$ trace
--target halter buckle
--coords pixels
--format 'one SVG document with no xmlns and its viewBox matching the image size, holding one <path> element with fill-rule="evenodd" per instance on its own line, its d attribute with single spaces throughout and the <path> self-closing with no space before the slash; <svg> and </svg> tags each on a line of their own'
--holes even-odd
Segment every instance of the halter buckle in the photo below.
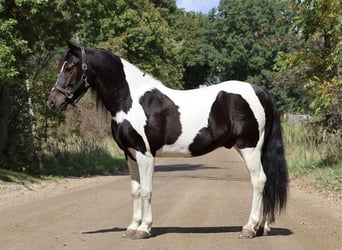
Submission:
<svg viewBox="0 0 342 250">
<path fill-rule="evenodd" d="M 73 93 L 72 91 L 66 91 L 65 95 L 68 99 L 72 99 L 74 94 Z"/>
<path fill-rule="evenodd" d="M 86 63 L 82 63 L 82 70 L 85 71 L 87 70 L 87 64 Z"/>
</svg>

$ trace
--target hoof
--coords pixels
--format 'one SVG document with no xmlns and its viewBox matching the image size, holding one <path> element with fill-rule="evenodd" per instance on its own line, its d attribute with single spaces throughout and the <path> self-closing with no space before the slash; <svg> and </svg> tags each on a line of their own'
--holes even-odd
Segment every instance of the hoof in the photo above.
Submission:
<svg viewBox="0 0 342 250">
<path fill-rule="evenodd" d="M 257 231 L 256 236 L 268 236 L 270 233 L 271 229 L 269 228 L 264 227 L 260 227 Z"/>
<path fill-rule="evenodd" d="M 239 239 L 250 239 L 255 237 L 256 235 L 257 234 L 253 231 L 247 229 L 243 229 L 240 233 L 239 235 Z"/>
<path fill-rule="evenodd" d="M 268 236 L 270 233 L 271 229 L 269 228 L 264 228 L 263 232 L 263 236 Z"/>
<path fill-rule="evenodd" d="M 121 236 L 124 238 L 134 238 L 137 232 L 136 230 L 131 229 L 127 229 L 126 232 Z"/>
<path fill-rule="evenodd" d="M 140 230 L 136 231 L 136 233 L 134 237 L 131 238 L 137 240 L 142 239 L 146 239 L 150 238 L 151 234 L 149 232 L 143 231 L 138 231 Z"/>
</svg>

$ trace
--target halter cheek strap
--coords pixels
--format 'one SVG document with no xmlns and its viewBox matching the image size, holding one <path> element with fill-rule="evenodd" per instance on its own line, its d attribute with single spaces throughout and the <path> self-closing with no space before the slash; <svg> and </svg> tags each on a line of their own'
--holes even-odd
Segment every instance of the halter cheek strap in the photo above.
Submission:
<svg viewBox="0 0 342 250">
<path fill-rule="evenodd" d="M 82 65 L 81 64 L 82 72 L 81 78 L 72 90 L 68 90 L 63 88 L 57 84 L 59 79 L 59 76 L 52 90 L 57 90 L 66 96 L 67 100 L 72 104 L 75 104 L 86 92 L 85 90 L 80 96 L 73 100 L 74 95 L 79 88 L 84 84 L 86 91 L 90 86 L 90 85 L 87 80 L 87 77 L 86 72 L 88 68 L 86 62 L 86 56 L 84 47 L 81 47 Z M 65 62 L 62 67 L 62 69 L 60 75 L 60 77 L 62 73 L 67 62 Z"/>
</svg>

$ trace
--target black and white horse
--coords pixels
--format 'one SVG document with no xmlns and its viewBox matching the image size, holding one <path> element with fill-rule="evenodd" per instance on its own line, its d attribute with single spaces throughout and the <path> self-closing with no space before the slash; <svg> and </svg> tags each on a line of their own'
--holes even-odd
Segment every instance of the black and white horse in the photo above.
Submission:
<svg viewBox="0 0 342 250">
<path fill-rule="evenodd" d="M 253 238 L 259 228 L 264 235 L 270 231 L 269 224 L 274 221 L 275 214 L 285 208 L 287 197 L 287 170 L 282 139 L 280 118 L 270 94 L 255 85 L 238 81 L 229 81 L 201 89 L 179 91 L 168 88 L 159 81 L 141 71 L 137 67 L 105 50 L 93 48 L 84 48 L 74 44 L 69 44 L 69 49 L 59 63 L 60 74 L 51 91 L 48 102 L 51 108 L 58 110 L 65 110 L 68 104 L 75 104 L 90 87 L 95 91 L 112 117 L 111 129 L 114 139 L 125 154 L 131 177 L 131 186 L 133 198 L 133 219 L 123 236 L 138 239 L 150 237 L 152 221 L 151 196 L 155 157 L 164 156 L 197 156 L 205 154 L 219 147 L 235 148 L 242 156 L 249 171 L 253 190 L 252 206 L 248 221 L 240 234 L 240 238 Z"/>
</svg>

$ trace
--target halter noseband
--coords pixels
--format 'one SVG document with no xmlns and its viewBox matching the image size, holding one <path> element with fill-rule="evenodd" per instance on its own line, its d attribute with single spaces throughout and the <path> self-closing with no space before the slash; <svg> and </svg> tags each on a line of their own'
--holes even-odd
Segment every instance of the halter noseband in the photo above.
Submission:
<svg viewBox="0 0 342 250">
<path fill-rule="evenodd" d="M 90 85 L 87 80 L 87 77 L 86 72 L 88 68 L 86 62 L 86 58 L 85 51 L 84 47 L 81 47 L 82 65 L 81 64 L 82 72 L 81 78 L 72 90 L 69 90 L 65 89 L 58 85 L 58 81 L 61 75 L 64 70 L 64 68 L 67 63 L 67 61 L 65 61 L 62 67 L 62 71 L 52 89 L 53 90 L 51 91 L 56 90 L 64 94 L 67 99 L 69 103 L 74 104 L 86 93 L 86 91 L 90 86 Z M 77 91 L 82 85 L 84 82 L 85 90 L 79 97 L 74 100 L 73 99 L 74 95 Z"/>
</svg>

